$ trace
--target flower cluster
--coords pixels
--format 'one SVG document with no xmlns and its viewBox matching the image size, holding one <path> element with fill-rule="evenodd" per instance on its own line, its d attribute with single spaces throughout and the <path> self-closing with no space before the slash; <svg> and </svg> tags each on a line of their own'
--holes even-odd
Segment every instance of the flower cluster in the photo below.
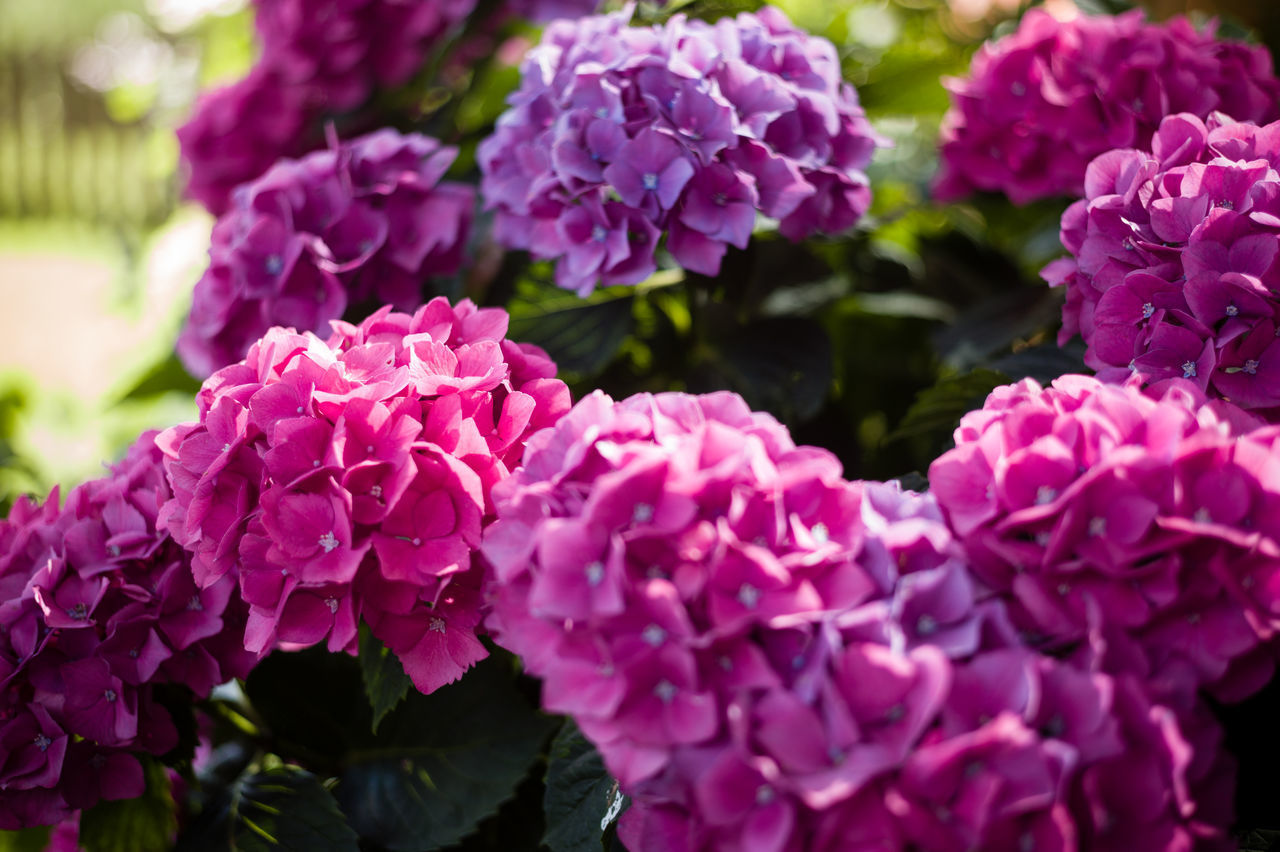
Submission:
<svg viewBox="0 0 1280 852">
<path fill-rule="evenodd" d="M 160 692 L 182 686 L 201 696 L 229 678 L 245 676 L 257 657 L 244 651 L 240 640 L 246 615 L 232 579 L 196 587 L 185 551 L 156 525 L 159 511 L 169 494 L 154 433 L 145 433 L 107 477 L 73 488 L 61 509 L 56 489 L 42 506 L 21 499 L 0 526 L 0 788 L 0 830 L 58 823 L 103 799 L 131 798 L 143 794 L 143 772 L 135 753 L 164 754 L 178 743 L 178 733 Z"/>
<path fill-rule="evenodd" d="M 1280 625 L 1280 522 L 1274 508 L 1280 504 L 1280 467 L 1263 432 L 1251 433 L 1239 412 L 1235 424 L 1188 382 L 1170 383 L 1159 398 L 1146 397 L 1135 384 L 1107 385 L 1092 377 L 1070 376 L 1045 389 L 1030 380 L 994 391 L 983 409 L 966 415 L 956 432 L 956 447 L 932 463 L 930 485 L 968 554 L 975 576 L 1008 604 L 1014 622 L 1028 634 L 1053 646 L 1083 641 L 1095 630 L 1115 631 L 1114 641 L 1136 644 L 1136 656 L 1115 655 L 1114 668 L 1155 678 L 1210 686 L 1227 697 L 1245 696 L 1270 677 L 1272 653 L 1263 645 Z"/>
<path fill-rule="evenodd" d="M 1117 16 L 1081 16 L 1072 9 L 1073 17 L 1062 21 L 1043 9 L 1030 9 L 1015 33 L 982 47 L 974 58 L 969 78 L 948 81 L 954 103 L 943 124 L 940 172 L 934 195 L 943 201 L 961 198 L 976 190 L 1002 192 L 1018 204 L 1054 195 L 1080 195 L 1088 162 L 1111 148 L 1148 146 L 1162 117 L 1186 111 L 1204 118 L 1217 109 L 1243 120 L 1269 121 L 1280 117 L 1280 81 L 1274 77 L 1270 55 L 1260 46 L 1216 39 L 1212 26 L 1200 33 L 1183 17 L 1160 24 L 1145 24 L 1140 10 Z"/>
<path fill-rule="evenodd" d="M 244 361 L 215 372 L 199 393 L 200 421 L 167 429 L 159 439 L 175 494 L 163 513 L 173 537 L 192 552 L 195 581 L 204 587 L 234 573 L 250 609 L 244 643 L 253 652 L 326 641 L 330 650 L 353 650 L 361 617 L 398 657 L 418 688 L 426 693 L 456 678 L 485 653 L 474 632 L 479 620 L 479 572 L 471 564 L 488 508 L 488 491 L 519 462 L 527 435 L 554 422 L 569 406 L 567 386 L 555 379 L 555 365 L 538 348 L 505 340 L 507 316 L 501 309 L 478 309 L 467 300 L 454 307 L 439 297 L 410 315 L 382 309 L 357 326 L 337 321 L 329 341 L 275 327 L 251 347 Z"/>
<path fill-rule="evenodd" d="M 431 277 L 453 274 L 460 265 L 475 206 L 471 187 L 441 180 L 457 153 L 431 138 L 384 129 L 296 160 L 285 160 L 236 192 L 234 205 L 215 225 L 208 269 L 196 285 L 190 316 L 177 342 L 177 351 L 192 374 L 202 377 L 243 357 L 250 345 L 275 324 L 320 333 L 350 305 L 373 302 L 409 311 L 421 304 L 425 282 Z"/>
<path fill-rule="evenodd" d="M 397 0 L 255 0 L 257 29 L 262 43 L 261 57 L 247 78 L 203 97 L 190 121 L 177 131 L 189 179 L 187 193 L 218 216 L 231 205 L 233 188 L 255 178 L 280 157 L 300 155 L 322 143 L 320 128 L 325 117 L 346 113 L 366 102 L 376 87 L 405 84 L 423 65 L 431 49 L 475 8 L 475 0 L 435 0 L 426 3 Z"/>
<path fill-rule="evenodd" d="M 710 24 L 677 16 L 657 27 L 628 27 L 626 13 L 553 23 L 523 65 L 521 85 L 479 153 L 485 204 L 496 211 L 498 240 L 542 258 L 557 258 L 558 284 L 585 294 L 598 284 L 637 284 L 654 270 L 656 245 L 664 232 L 667 248 L 684 268 L 715 275 L 729 245 L 746 246 L 759 212 L 779 220 L 782 233 L 792 239 L 850 228 L 866 210 L 871 194 L 863 171 L 879 141 L 869 126 L 852 87 L 842 81 L 838 54 L 830 42 L 796 30 L 776 8 Z"/>
<path fill-rule="evenodd" d="M 483 553 L 492 565 L 490 630 L 543 680 L 543 706 L 572 716 L 633 801 L 619 836 L 637 852 L 707 849 L 1130 849 L 1135 837 L 1169 841 L 1152 849 L 1190 848 L 1196 838 L 1220 839 L 1230 818 L 1195 799 L 1202 785 L 1219 779 L 1211 760 L 1190 764 L 1191 740 L 1215 735 L 1203 718 L 1153 701 L 1134 678 L 1120 680 L 1069 662 L 1051 660 L 1022 645 L 999 600 L 982 601 L 933 498 L 903 492 L 894 485 L 848 483 L 833 456 L 816 448 L 795 446 L 783 427 L 730 394 L 637 396 L 616 404 L 597 392 L 529 443 L 524 466 L 493 490 L 498 518 L 486 533 Z"/>
<path fill-rule="evenodd" d="M 1275 345 L 1280 314 L 1280 122 L 1261 127 L 1215 115 L 1206 123 L 1188 113 L 1166 117 L 1147 151 L 1124 149 L 1102 155 L 1089 164 L 1085 198 L 1072 205 L 1062 217 L 1062 239 L 1071 256 L 1051 263 L 1042 274 L 1053 285 L 1065 285 L 1067 293 L 1061 342 L 1080 332 L 1088 346 L 1086 362 L 1108 375 L 1127 375 L 1132 371 L 1151 383 L 1175 376 L 1193 381 L 1212 396 L 1227 398 L 1241 407 L 1263 411 L 1280 410 L 1280 345 Z"/>
</svg>

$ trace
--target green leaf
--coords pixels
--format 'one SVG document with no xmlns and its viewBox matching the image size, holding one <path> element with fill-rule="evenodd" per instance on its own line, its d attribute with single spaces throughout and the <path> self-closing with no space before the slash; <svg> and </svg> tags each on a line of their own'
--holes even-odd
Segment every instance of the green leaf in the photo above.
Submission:
<svg viewBox="0 0 1280 852">
<path fill-rule="evenodd" d="M 947 378 L 920 393 L 895 432 L 890 436 L 891 440 L 927 435 L 946 441 L 964 414 L 981 406 L 987 396 L 995 387 L 1007 383 L 1009 379 L 1003 374 L 989 369 L 981 369 Z"/>
<path fill-rule="evenodd" d="M 315 776 L 296 767 L 284 766 L 242 778 L 233 786 L 228 818 L 231 832 L 231 848 L 237 852 L 359 852 L 358 836 L 348 824 L 333 797 Z"/>
<path fill-rule="evenodd" d="M 802 317 L 769 317 L 734 329 L 714 347 L 712 357 L 690 383 L 695 390 L 728 388 L 741 394 L 753 408 L 767 410 L 787 422 L 802 421 L 813 417 L 822 407 L 833 379 L 833 358 L 830 342 L 822 326 L 810 319 Z"/>
<path fill-rule="evenodd" d="M 344 754 L 372 730 L 372 712 L 364 691 L 359 662 L 348 655 L 327 653 L 321 646 L 294 653 L 274 652 L 257 665 L 245 682 L 245 691 L 256 712 L 264 720 L 277 753 L 317 770 L 336 770 Z"/>
<path fill-rule="evenodd" d="M 1031 378 L 1042 384 L 1046 384 L 1063 375 L 1070 373 L 1085 373 L 1089 372 L 1083 360 L 1083 344 L 1077 337 L 1064 348 L 1053 344 L 1042 344 L 1017 351 L 992 361 L 989 366 L 1006 376 L 1010 382 Z"/>
<path fill-rule="evenodd" d="M 244 774 L 219 791 L 179 837 L 175 849 L 179 852 L 277 852 L 358 852 L 359 842 L 357 835 L 347 823 L 335 800 L 320 779 L 300 768 L 286 765 L 255 773 Z"/>
<path fill-rule="evenodd" d="M 89 852 L 162 852 L 168 849 L 177 825 L 168 772 L 160 762 L 145 757 L 141 760 L 146 786 L 144 793 L 137 798 L 113 801 L 103 801 L 82 813 L 80 824 L 80 845 Z"/>
<path fill-rule="evenodd" d="M 362 626 L 359 641 L 359 659 L 365 691 L 373 712 L 372 730 L 375 734 L 382 719 L 402 701 L 412 686 L 412 682 L 405 672 L 400 660 L 373 635 L 366 626 Z"/>
<path fill-rule="evenodd" d="M 634 327 L 633 312 L 634 288 L 609 288 L 595 291 L 586 300 L 557 288 L 546 287 L 539 292 L 526 291 L 512 299 L 508 307 L 511 315 L 509 337 L 514 340 L 536 344 L 546 350 L 560 370 L 592 377 L 604 370 L 612 361 Z"/>
<path fill-rule="evenodd" d="M 120 401 L 141 399 L 172 391 L 179 391 L 193 395 L 201 388 L 201 382 L 190 375 L 176 354 L 171 354 L 154 365 L 131 387 L 121 394 Z"/>
<path fill-rule="evenodd" d="M 1280 848 L 1280 830 L 1259 829 L 1247 831 L 1240 837 L 1239 852 L 1277 852 Z"/>
<path fill-rule="evenodd" d="M 48 845 L 52 828 L 48 826 L 37 826 L 15 831 L 0 831 L 0 852 L 42 852 Z"/>
<path fill-rule="evenodd" d="M 538 756 L 552 723 L 534 710 L 518 689 L 510 657 L 496 653 L 456 682 L 425 696 L 414 692 L 386 719 L 377 738 L 351 752 L 334 792 L 349 821 L 366 844 L 398 852 L 436 849 L 457 842 L 512 795 Z"/>
<path fill-rule="evenodd" d="M 581 733 L 572 720 L 566 719 L 551 746 L 544 805 L 547 829 L 542 842 L 555 852 L 600 852 L 606 830 L 620 812 L 625 798 L 620 792 L 616 781 L 609 775 L 597 750 Z"/>
</svg>

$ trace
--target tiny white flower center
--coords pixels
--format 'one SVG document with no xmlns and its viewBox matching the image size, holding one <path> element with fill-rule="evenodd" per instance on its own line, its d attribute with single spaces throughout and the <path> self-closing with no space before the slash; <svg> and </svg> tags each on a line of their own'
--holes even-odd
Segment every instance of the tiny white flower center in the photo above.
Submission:
<svg viewBox="0 0 1280 852">
<path fill-rule="evenodd" d="M 437 616 L 432 618 L 429 623 L 429 630 L 433 632 L 444 634 L 446 631 L 446 623 L 444 619 Z"/>
<path fill-rule="evenodd" d="M 656 624 L 649 624 L 642 632 L 642 636 L 645 642 L 654 647 L 660 646 L 665 640 L 667 636 L 667 632 L 660 626 Z"/>
<path fill-rule="evenodd" d="M 1192 378 L 1197 376 L 1197 365 L 1192 361 L 1186 361 L 1180 366 L 1183 371 L 1183 378 Z"/>
<path fill-rule="evenodd" d="M 330 553 L 339 546 L 339 542 L 333 532 L 329 531 L 322 535 L 318 540 L 318 544 L 324 549 L 325 553 Z"/>
<path fill-rule="evenodd" d="M 755 608 L 758 603 L 761 593 L 758 589 L 748 583 L 743 583 L 740 587 L 737 594 L 737 600 L 745 607 L 749 609 Z"/>
<path fill-rule="evenodd" d="M 637 523 L 647 523 L 652 520 L 654 514 L 654 510 L 653 506 L 643 503 L 639 503 L 634 507 L 633 516 L 633 521 Z"/>
<path fill-rule="evenodd" d="M 587 580 L 590 586 L 594 587 L 599 585 L 603 581 L 605 572 L 605 567 L 601 561 L 595 561 L 586 566 L 585 572 Z"/>
</svg>

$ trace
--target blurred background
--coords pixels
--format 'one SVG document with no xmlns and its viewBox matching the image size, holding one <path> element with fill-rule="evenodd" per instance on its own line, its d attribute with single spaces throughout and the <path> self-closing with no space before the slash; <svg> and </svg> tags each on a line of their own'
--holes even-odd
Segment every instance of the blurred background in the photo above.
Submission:
<svg viewBox="0 0 1280 852">
<path fill-rule="evenodd" d="M 189 115 L 198 91 L 242 77 L 254 60 L 253 18 L 246 0 L 0 0 L 0 509 L 16 492 L 42 492 L 57 481 L 69 485 L 93 475 L 143 428 L 167 426 L 194 415 L 190 381 L 174 375 L 172 344 L 205 261 L 212 219 L 196 205 L 181 201 L 175 128 Z M 873 180 L 877 195 L 867 274 L 928 276 L 940 260 L 936 248 L 954 233 L 967 234 L 958 254 L 980 252 L 965 268 L 1034 279 L 1034 271 L 1057 252 L 1057 206 L 1018 211 L 925 205 L 924 190 L 937 162 L 933 144 L 948 100 L 939 77 L 961 74 L 981 40 L 1008 30 L 1025 4 L 1017 0 L 786 0 L 778 4 L 803 28 L 825 34 L 837 44 L 871 118 L 898 146 L 878 157 Z M 1147 9 L 1157 19 L 1178 12 L 1223 16 L 1222 32 L 1273 40 L 1280 36 L 1280 5 L 1268 0 L 1151 0 Z M 873 326 L 910 339 L 915 322 L 936 322 L 947 305 L 864 298 L 858 310 L 902 319 Z M 873 451 L 902 413 L 878 410 L 858 413 L 859 441 Z M 491 121 L 516 77 L 510 69 L 479 81 L 490 88 L 476 101 Z M 1084 11 L 1118 11 L 1130 5 L 1120 0 L 1079 0 Z M 693 3 L 706 18 L 756 3 Z M 870 337 L 843 358 L 876 357 L 883 342 Z M 994 262 L 979 251 L 998 232 L 1007 244 Z M 997 220 L 1013 216 L 1020 224 L 995 228 Z M 952 347 L 963 367 L 965 341 Z M 1070 0 L 1045 0 L 1066 9 Z M 899 381 L 891 370 L 880 381 Z"/>
</svg>

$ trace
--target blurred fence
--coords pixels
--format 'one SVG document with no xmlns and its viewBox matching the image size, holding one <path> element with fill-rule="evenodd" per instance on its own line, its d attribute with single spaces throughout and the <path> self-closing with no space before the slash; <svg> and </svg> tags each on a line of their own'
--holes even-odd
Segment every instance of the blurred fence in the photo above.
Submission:
<svg viewBox="0 0 1280 852">
<path fill-rule="evenodd" d="M 67 74 L 71 51 L 43 47 L 32 50 L 7 45 L 0 48 L 0 219 L 69 219 L 129 230 L 142 230 L 165 220 L 174 204 L 173 176 L 150 161 L 154 128 L 144 122 L 122 125 L 111 120 L 98 93 L 78 87 Z"/>
</svg>

